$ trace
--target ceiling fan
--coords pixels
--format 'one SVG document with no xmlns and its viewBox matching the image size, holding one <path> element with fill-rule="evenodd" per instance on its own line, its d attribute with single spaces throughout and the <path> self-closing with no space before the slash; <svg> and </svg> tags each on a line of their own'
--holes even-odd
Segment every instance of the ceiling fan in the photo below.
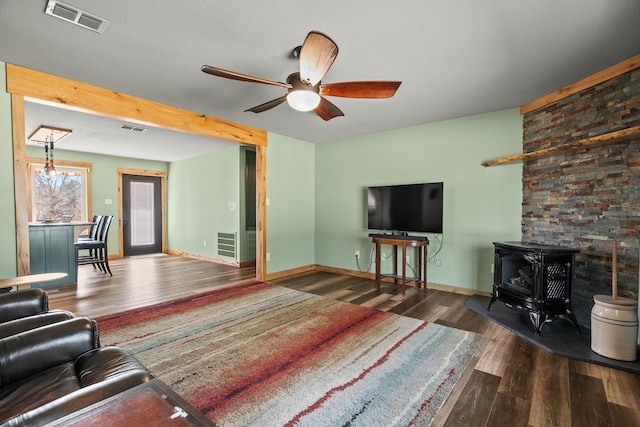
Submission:
<svg viewBox="0 0 640 427">
<path fill-rule="evenodd" d="M 278 86 L 288 89 L 288 93 L 283 96 L 246 110 L 251 112 L 258 113 L 266 111 L 279 105 L 286 100 L 292 108 L 301 111 L 313 111 L 320 117 L 326 121 L 344 114 L 339 108 L 323 97 L 332 96 L 352 98 L 388 98 L 394 95 L 401 83 L 397 81 L 356 81 L 336 83 L 321 84 L 321 80 L 325 75 L 337 57 L 338 48 L 334 41 L 326 35 L 317 31 L 311 31 L 307 36 L 302 46 L 295 49 L 293 54 L 299 58 L 299 71 L 288 76 L 285 83 L 265 79 L 206 65 L 201 66 L 202 71 L 209 74 L 230 79 Z"/>
</svg>

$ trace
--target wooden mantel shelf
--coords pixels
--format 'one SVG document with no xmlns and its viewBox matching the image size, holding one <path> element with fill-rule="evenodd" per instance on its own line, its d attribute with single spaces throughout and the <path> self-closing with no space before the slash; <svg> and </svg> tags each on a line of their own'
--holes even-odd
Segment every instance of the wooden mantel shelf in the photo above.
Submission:
<svg viewBox="0 0 640 427">
<path fill-rule="evenodd" d="M 636 126 L 605 134 L 584 139 L 553 147 L 532 152 L 509 156 L 483 162 L 482 166 L 486 167 L 514 163 L 561 154 L 575 150 L 589 148 L 629 140 L 635 137 L 640 137 L 640 126 Z"/>
</svg>

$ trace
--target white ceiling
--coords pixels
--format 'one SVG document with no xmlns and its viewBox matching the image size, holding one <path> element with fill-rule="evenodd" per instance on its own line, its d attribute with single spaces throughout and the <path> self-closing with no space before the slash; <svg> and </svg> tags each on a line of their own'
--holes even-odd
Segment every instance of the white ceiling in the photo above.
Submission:
<svg viewBox="0 0 640 427">
<path fill-rule="evenodd" d="M 640 0 L 410 0 L 399 2 L 384 0 L 323 1 L 291 0 L 268 1 L 172 0 L 138 0 L 134 1 L 70 0 L 63 2 L 110 21 L 102 35 L 44 14 L 46 0 L 0 1 L 0 60 L 109 89 L 315 143 L 520 106 L 640 53 Z M 326 122 L 313 114 L 296 112 L 284 104 L 261 114 L 245 113 L 246 109 L 283 95 L 284 88 L 222 79 L 200 72 L 203 63 L 280 82 L 297 69 L 297 61 L 291 58 L 291 50 L 301 44 L 309 30 L 319 30 L 331 36 L 341 50 L 323 82 L 359 80 L 399 80 L 403 82 L 394 98 L 377 100 L 330 98 L 346 115 Z M 203 153 L 228 145 L 154 129 L 127 140 L 119 122 L 110 124 L 75 112 L 72 117 L 46 107 L 28 104 L 26 135 L 41 124 L 73 128 L 75 134 L 63 143 L 70 147 L 73 139 L 82 135 L 81 151 L 92 151 L 169 161 Z M 143 145 L 142 138 L 147 139 L 153 148 Z"/>
<path fill-rule="evenodd" d="M 73 130 L 71 134 L 55 144 L 55 150 L 67 150 L 159 161 L 171 162 L 207 154 L 217 150 L 227 148 L 237 144 L 219 140 L 147 126 L 125 121 L 112 119 L 31 102 L 25 102 L 25 134 L 27 138 L 41 125 Z M 148 130 L 141 132 L 122 129 L 122 124 Z M 44 146 L 35 142 L 27 141 L 28 146 Z"/>
</svg>

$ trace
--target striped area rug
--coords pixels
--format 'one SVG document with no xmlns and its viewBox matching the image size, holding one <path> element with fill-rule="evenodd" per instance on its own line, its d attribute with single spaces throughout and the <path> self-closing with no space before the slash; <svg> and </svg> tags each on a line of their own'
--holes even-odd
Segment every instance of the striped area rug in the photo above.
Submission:
<svg viewBox="0 0 640 427">
<path fill-rule="evenodd" d="M 219 426 L 423 426 L 429 424 L 467 365 L 483 338 L 479 335 L 363 307 L 261 282 L 225 286 L 205 294 L 98 318 L 102 345 L 118 345 L 131 352 L 157 376 Z"/>
</svg>

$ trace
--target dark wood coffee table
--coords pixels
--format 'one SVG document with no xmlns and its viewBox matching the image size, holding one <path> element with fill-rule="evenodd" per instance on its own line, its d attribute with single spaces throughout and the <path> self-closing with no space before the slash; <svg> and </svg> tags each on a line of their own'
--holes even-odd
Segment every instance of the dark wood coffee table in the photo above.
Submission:
<svg viewBox="0 0 640 427">
<path fill-rule="evenodd" d="M 212 422 L 173 391 L 168 386 L 158 379 L 154 379 L 145 383 L 75 412 L 46 426 L 132 426 L 215 426 Z"/>
</svg>

